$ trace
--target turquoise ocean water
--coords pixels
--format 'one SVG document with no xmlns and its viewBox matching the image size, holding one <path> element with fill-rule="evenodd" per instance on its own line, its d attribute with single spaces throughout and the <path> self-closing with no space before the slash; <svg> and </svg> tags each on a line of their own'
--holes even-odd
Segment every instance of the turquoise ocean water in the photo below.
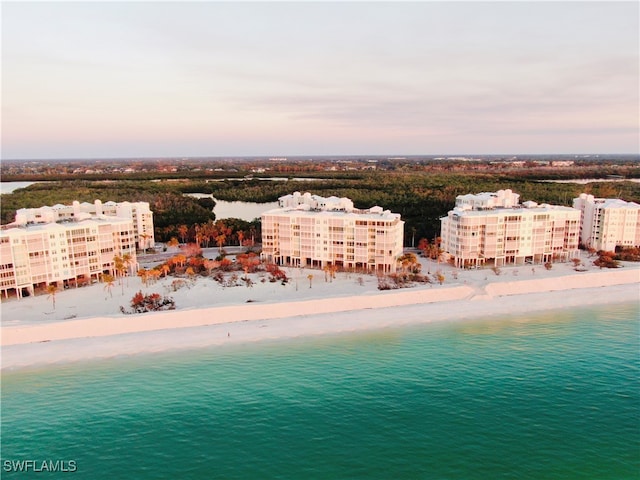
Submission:
<svg viewBox="0 0 640 480">
<path fill-rule="evenodd" d="M 177 353 L 152 354 L 3 373 L 2 386 L 2 478 L 171 479 L 640 479 L 640 375 L 639 306 L 627 304 L 588 309 L 549 312 L 521 317 L 434 324 L 361 333 L 211 348 Z M 75 473 L 15 472 L 6 463 L 31 459 L 37 467 L 44 461 L 62 461 L 57 468 L 73 466 Z"/>
</svg>

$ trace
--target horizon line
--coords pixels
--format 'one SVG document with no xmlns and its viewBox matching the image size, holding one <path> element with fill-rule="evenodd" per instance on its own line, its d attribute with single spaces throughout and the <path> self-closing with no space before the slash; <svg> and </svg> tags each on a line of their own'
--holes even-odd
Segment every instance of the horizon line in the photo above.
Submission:
<svg viewBox="0 0 640 480">
<path fill-rule="evenodd" d="M 207 159 L 253 159 L 276 160 L 303 159 L 311 160 L 316 159 L 339 158 L 348 157 L 355 158 L 362 157 L 383 158 L 392 160 L 413 159 L 421 157 L 429 158 L 471 157 L 484 157 L 507 156 L 516 157 L 520 156 L 533 157 L 547 156 L 582 157 L 617 156 L 637 156 L 640 160 L 640 152 L 617 152 L 605 153 L 601 152 L 585 153 L 508 153 L 447 153 L 425 154 L 331 154 L 297 154 L 293 155 L 279 154 L 247 155 L 195 155 L 191 156 L 175 155 L 159 156 L 155 155 L 143 156 L 114 156 L 96 157 L 92 156 L 72 157 L 46 157 L 0 158 L 7 162 L 30 161 L 111 160 L 154 160 L 161 159 L 184 160 Z"/>
</svg>

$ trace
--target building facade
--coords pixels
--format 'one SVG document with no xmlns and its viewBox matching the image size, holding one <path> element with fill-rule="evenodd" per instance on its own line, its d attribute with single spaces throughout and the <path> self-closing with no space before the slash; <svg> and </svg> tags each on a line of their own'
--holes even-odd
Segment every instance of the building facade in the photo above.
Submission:
<svg viewBox="0 0 640 480">
<path fill-rule="evenodd" d="M 52 284 L 62 288 L 98 280 L 102 273 L 115 274 L 114 256 L 129 258 L 129 268 L 134 272 L 137 264 L 133 222 L 129 219 L 115 217 L 108 219 L 69 220 L 52 223 L 41 223 L 24 226 L 14 226 L 0 231 L 0 291 L 6 298 L 10 293 L 20 297 L 26 294 L 34 294 L 35 289 Z"/>
<path fill-rule="evenodd" d="M 297 192 L 279 198 L 279 208 L 262 213 L 262 258 L 280 265 L 305 266 L 320 268 L 330 265 L 351 269 L 370 271 L 392 272 L 396 270 L 397 259 L 403 252 L 404 223 L 399 215 L 377 206 L 364 210 L 354 208 L 352 201 L 346 198 L 326 197 Z"/>
<path fill-rule="evenodd" d="M 541 263 L 558 260 L 565 261 L 578 256 L 580 225 L 580 211 L 573 208 L 526 202 L 522 205 L 518 204 L 518 195 L 507 189 L 498 192 L 459 196 L 456 200 L 456 207 L 441 219 L 441 247 L 453 260 L 456 267 L 474 267 L 487 264 L 498 266 L 510 264 Z"/>
<path fill-rule="evenodd" d="M 38 208 L 25 208 L 17 210 L 14 224 L 25 225 L 35 223 L 51 223 L 66 220 L 83 220 L 92 218 L 113 217 L 130 219 L 133 224 L 135 243 L 139 249 L 145 249 L 155 245 L 153 219 L 153 215 L 148 202 L 117 202 L 108 201 L 103 204 L 99 199 L 92 203 L 75 201 L 70 205 L 58 204 L 51 207 L 45 206 Z"/>
<path fill-rule="evenodd" d="M 581 243 L 587 248 L 593 248 L 597 250 L 614 251 L 617 246 L 634 247 L 640 247 L 640 205 L 633 202 L 628 202 L 618 199 L 612 199 L 596 198 L 583 192 L 579 197 L 573 200 L 573 206 L 581 212 L 581 231 L 580 235 Z"/>
</svg>

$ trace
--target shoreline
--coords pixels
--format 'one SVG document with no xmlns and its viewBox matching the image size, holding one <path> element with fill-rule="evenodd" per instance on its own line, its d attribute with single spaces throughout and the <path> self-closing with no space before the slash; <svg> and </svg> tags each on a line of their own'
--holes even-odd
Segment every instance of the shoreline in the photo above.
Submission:
<svg viewBox="0 0 640 480">
<path fill-rule="evenodd" d="M 497 277 L 491 281 L 435 286 L 424 286 L 398 290 L 292 301 L 279 301 L 203 307 L 116 317 L 100 317 L 54 322 L 38 325 L 11 325 L 2 327 L 2 370 L 101 358 L 257 342 L 261 341 L 353 332 L 438 322 L 461 321 L 469 319 L 611 304 L 639 302 L 640 267 L 619 269 L 511 279 Z"/>
</svg>

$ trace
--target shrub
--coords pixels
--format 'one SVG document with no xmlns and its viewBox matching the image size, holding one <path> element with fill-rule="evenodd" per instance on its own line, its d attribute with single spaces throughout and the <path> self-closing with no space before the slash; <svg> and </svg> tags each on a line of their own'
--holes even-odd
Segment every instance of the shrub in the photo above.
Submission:
<svg viewBox="0 0 640 480">
<path fill-rule="evenodd" d="M 175 309 L 175 301 L 169 297 L 161 297 L 158 293 L 144 294 L 140 291 L 135 294 L 130 303 L 131 310 L 127 311 L 124 307 L 120 307 L 121 312 L 126 314 L 137 313 L 143 313 L 151 311 L 171 310 Z"/>
<path fill-rule="evenodd" d="M 187 282 L 181 279 L 177 279 L 172 281 L 171 286 L 174 292 L 186 286 L 188 286 Z"/>
<path fill-rule="evenodd" d="M 620 262 L 615 259 L 615 252 L 599 251 L 597 252 L 598 258 L 592 263 L 596 266 L 603 268 L 616 268 L 620 267 Z"/>
<path fill-rule="evenodd" d="M 238 275 L 234 273 L 227 280 L 222 283 L 224 287 L 233 287 L 241 285 L 238 283 L 239 279 Z"/>
<path fill-rule="evenodd" d="M 289 280 L 288 279 L 285 272 L 279 268 L 276 264 L 271 263 L 266 265 L 265 267 L 267 271 L 270 275 L 270 282 L 274 282 L 279 280 L 285 283 Z"/>
<path fill-rule="evenodd" d="M 616 260 L 627 261 L 640 262 L 640 248 L 632 247 L 622 247 L 616 250 Z"/>
<path fill-rule="evenodd" d="M 384 276 L 379 276 L 378 279 L 378 289 L 381 290 L 389 290 L 398 288 L 397 284 L 394 284 L 390 283 L 388 278 Z"/>
<path fill-rule="evenodd" d="M 378 290 L 387 290 L 412 287 L 414 282 L 423 283 L 430 283 L 429 277 L 413 273 L 402 273 L 394 273 L 386 276 L 382 275 L 378 276 Z M 442 275 L 442 281 L 444 281 L 444 275 Z"/>
</svg>

